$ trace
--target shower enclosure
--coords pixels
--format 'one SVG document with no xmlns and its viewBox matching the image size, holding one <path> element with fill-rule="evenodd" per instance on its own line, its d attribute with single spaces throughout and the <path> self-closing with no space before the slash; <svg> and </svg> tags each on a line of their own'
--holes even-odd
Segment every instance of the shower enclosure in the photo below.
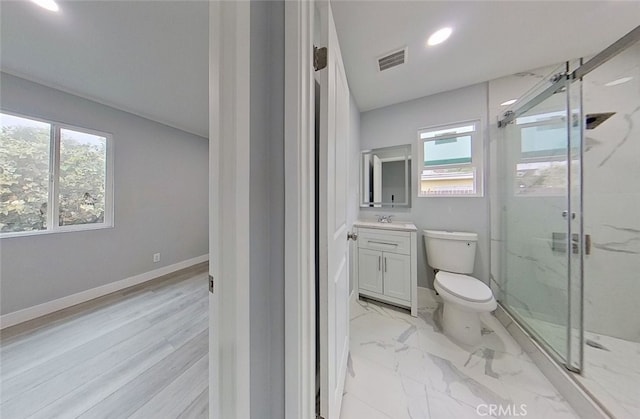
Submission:
<svg viewBox="0 0 640 419">
<path fill-rule="evenodd" d="M 618 418 L 640 418 L 640 245 L 640 31 L 639 27 L 593 58 L 563 63 L 543 82 L 519 100 L 500 120 L 495 168 L 498 179 L 497 210 L 500 224 L 498 254 L 493 260 L 497 264 L 499 295 L 500 304 L 558 362 L 568 369 L 576 382 L 584 388 L 609 415 Z"/>
</svg>

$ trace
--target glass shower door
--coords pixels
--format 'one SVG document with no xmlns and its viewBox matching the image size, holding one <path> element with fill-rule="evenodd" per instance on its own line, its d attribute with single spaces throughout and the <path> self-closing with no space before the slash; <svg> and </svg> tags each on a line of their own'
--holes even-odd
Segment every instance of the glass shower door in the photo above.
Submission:
<svg viewBox="0 0 640 419">
<path fill-rule="evenodd" d="M 579 82 L 573 83 L 562 73 L 541 88 L 541 92 L 515 111 L 509 124 L 505 126 L 499 148 L 501 189 L 502 231 L 502 263 L 503 303 L 513 316 L 517 317 L 533 336 L 571 369 L 580 369 L 580 328 L 574 329 L 581 321 L 581 261 L 582 243 L 581 236 L 580 139 L 581 127 Z"/>
</svg>

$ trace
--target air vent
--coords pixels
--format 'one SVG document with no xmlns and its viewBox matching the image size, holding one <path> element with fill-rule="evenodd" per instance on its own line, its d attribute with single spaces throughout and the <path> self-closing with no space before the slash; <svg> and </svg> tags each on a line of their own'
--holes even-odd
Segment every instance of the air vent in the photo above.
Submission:
<svg viewBox="0 0 640 419">
<path fill-rule="evenodd" d="M 379 71 L 383 71 L 403 64 L 407 61 L 407 47 L 403 48 L 403 49 L 393 52 L 382 57 L 378 58 L 378 65 Z"/>
</svg>

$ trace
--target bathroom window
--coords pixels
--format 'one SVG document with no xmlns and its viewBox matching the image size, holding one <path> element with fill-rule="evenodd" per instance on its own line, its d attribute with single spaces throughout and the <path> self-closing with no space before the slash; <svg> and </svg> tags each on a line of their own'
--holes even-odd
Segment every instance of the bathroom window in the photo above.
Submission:
<svg viewBox="0 0 640 419">
<path fill-rule="evenodd" d="M 0 237 L 7 237 L 112 227 L 112 178 L 111 135 L 103 133 L 19 115 L 2 112 L 0 118 Z"/>
<path fill-rule="evenodd" d="M 515 168 L 516 173 L 515 196 L 546 196 L 565 195 L 567 186 L 567 145 L 568 139 L 566 117 L 566 112 L 560 111 L 532 115 L 516 118 L 516 124 L 520 131 L 520 156 Z M 575 160 L 571 165 L 577 165 L 579 161 Z"/>
<path fill-rule="evenodd" d="M 482 140 L 480 134 L 480 121 L 471 121 L 453 125 L 441 126 L 420 130 L 418 134 L 420 145 L 422 166 L 418 183 L 418 197 L 467 197 L 482 196 L 483 151 Z"/>
</svg>

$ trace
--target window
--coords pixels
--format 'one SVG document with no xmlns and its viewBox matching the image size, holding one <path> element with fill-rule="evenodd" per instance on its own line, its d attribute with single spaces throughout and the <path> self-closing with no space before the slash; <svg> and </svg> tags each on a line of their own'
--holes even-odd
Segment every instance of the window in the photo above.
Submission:
<svg viewBox="0 0 640 419">
<path fill-rule="evenodd" d="M 515 120 L 520 132 L 520 155 L 515 167 L 516 173 L 515 194 L 519 196 L 544 196 L 565 195 L 567 186 L 567 148 L 568 136 L 565 110 L 520 117 Z M 577 165 L 579 161 L 575 160 L 571 165 Z"/>
<path fill-rule="evenodd" d="M 420 140 L 422 155 L 422 168 L 420 172 L 418 196 L 422 197 L 453 196 L 483 196 L 482 185 L 483 161 L 482 144 L 479 132 L 480 121 L 474 121 L 458 124 L 420 130 L 418 134 Z"/>
<path fill-rule="evenodd" d="M 4 237 L 49 232 L 82 230 L 108 227 L 112 226 L 111 159 L 111 135 L 47 121 L 2 112 L 0 118 L 0 236 Z"/>
</svg>

